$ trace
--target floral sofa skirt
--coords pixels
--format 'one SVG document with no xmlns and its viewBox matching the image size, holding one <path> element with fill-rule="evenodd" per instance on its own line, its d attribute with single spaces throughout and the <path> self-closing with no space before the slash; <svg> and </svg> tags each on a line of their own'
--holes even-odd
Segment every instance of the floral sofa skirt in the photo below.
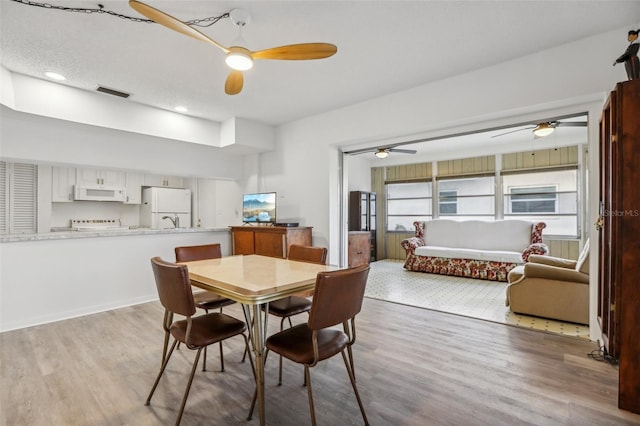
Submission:
<svg viewBox="0 0 640 426">
<path fill-rule="evenodd" d="M 410 271 L 424 272 L 472 278 L 507 282 L 507 277 L 509 272 L 518 265 L 517 263 L 488 261 L 480 260 L 452 258 L 446 258 L 427 256 L 420 256 L 413 254 L 409 254 L 404 264 L 404 268 Z"/>
</svg>

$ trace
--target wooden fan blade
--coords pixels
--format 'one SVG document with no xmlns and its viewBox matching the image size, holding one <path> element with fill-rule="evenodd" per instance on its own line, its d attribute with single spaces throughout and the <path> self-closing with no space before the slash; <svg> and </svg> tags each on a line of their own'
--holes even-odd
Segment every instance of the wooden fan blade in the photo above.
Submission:
<svg viewBox="0 0 640 426">
<path fill-rule="evenodd" d="M 232 70 L 229 74 L 226 80 L 225 85 L 225 93 L 229 95 L 236 95 L 242 90 L 243 86 L 243 76 L 242 71 Z"/>
<path fill-rule="evenodd" d="M 259 59 L 286 60 L 307 60 L 327 58 L 333 55 L 337 52 L 337 48 L 335 45 L 326 43 L 302 43 L 271 48 L 253 52 L 251 52 L 251 55 L 254 60 Z"/>
<path fill-rule="evenodd" d="M 229 49 L 218 43 L 199 31 L 191 27 L 185 23 L 163 12 L 137 0 L 129 0 L 129 5 L 138 12 L 157 23 L 178 32 L 193 38 L 213 45 L 228 53 Z"/>
</svg>

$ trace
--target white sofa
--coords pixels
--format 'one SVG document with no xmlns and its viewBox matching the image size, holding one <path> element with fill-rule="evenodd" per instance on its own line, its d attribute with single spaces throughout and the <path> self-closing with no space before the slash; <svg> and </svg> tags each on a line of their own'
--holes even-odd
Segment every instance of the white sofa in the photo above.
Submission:
<svg viewBox="0 0 640 426">
<path fill-rule="evenodd" d="M 546 226 L 543 222 L 537 223 L 521 220 L 479 221 L 475 220 L 463 221 L 436 219 L 437 220 L 413 222 L 416 229 L 415 237 L 403 240 L 401 244 L 408 255 L 404 266 L 407 270 L 434 273 L 500 281 L 507 281 L 508 272 L 518 265 L 525 263 L 531 254 L 548 254 L 547 246 L 542 243 L 542 231 Z"/>
</svg>

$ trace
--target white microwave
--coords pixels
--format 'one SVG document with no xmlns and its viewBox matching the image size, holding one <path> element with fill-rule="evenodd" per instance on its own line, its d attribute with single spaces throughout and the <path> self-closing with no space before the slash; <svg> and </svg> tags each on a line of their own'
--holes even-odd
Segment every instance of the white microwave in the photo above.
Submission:
<svg viewBox="0 0 640 426">
<path fill-rule="evenodd" d="M 93 201 L 107 201 L 122 202 L 126 201 L 126 190 L 123 188 L 119 188 L 83 186 L 74 185 L 74 200 Z"/>
</svg>

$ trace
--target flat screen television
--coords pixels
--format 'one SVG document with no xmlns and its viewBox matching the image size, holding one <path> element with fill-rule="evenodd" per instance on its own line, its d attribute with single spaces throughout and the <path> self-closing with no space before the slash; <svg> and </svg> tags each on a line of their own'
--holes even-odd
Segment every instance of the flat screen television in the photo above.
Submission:
<svg viewBox="0 0 640 426">
<path fill-rule="evenodd" d="M 244 194 L 243 197 L 243 223 L 276 223 L 276 193 L 273 192 L 266 193 Z"/>
</svg>

